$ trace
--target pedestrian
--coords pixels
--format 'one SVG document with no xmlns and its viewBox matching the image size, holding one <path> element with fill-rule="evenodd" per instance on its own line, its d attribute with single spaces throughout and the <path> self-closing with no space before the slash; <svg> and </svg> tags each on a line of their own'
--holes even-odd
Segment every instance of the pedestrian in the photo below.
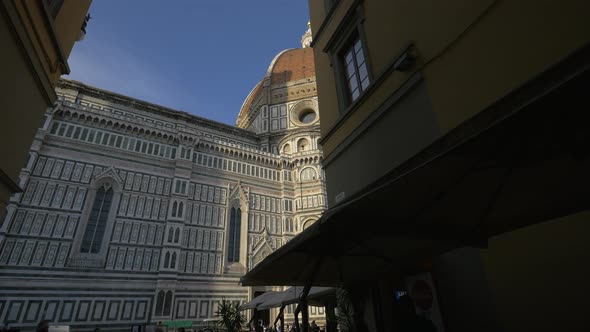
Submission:
<svg viewBox="0 0 590 332">
<path fill-rule="evenodd" d="M 315 320 L 313 320 L 310 327 L 310 331 L 313 332 L 319 332 L 320 330 L 319 326 L 316 324 Z"/>
<path fill-rule="evenodd" d="M 263 321 L 259 320 L 255 327 L 255 332 L 264 332 L 262 324 L 262 322 Z"/>
</svg>

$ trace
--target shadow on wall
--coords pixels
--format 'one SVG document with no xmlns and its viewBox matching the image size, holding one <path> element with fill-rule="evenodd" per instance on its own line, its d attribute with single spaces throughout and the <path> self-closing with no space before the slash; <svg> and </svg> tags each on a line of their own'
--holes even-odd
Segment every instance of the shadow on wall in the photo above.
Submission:
<svg viewBox="0 0 590 332">
<path fill-rule="evenodd" d="M 292 75 L 292 71 L 288 70 L 290 71 L 284 71 L 276 73 L 274 71 L 271 75 L 271 81 L 273 85 L 280 84 L 285 84 L 291 80 Z"/>
</svg>

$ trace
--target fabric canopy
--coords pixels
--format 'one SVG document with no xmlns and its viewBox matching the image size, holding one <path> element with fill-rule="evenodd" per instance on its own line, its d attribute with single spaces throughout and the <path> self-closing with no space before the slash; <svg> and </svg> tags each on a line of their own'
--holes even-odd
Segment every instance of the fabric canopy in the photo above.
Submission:
<svg viewBox="0 0 590 332">
<path fill-rule="evenodd" d="M 282 298 L 282 292 L 270 291 L 269 291 L 262 294 L 248 302 L 240 306 L 240 310 L 244 310 L 253 309 L 257 308 L 261 303 L 268 300 L 272 300 L 276 298 Z"/>
<path fill-rule="evenodd" d="M 304 285 L 310 282 L 315 286 L 340 286 L 348 282 L 367 281 L 385 277 L 426 259 L 458 247 L 471 246 L 485 247 L 489 237 L 533 224 L 590 209 L 590 131 L 586 127 L 590 120 L 586 88 L 590 83 L 589 75 L 585 74 L 559 86 L 546 87 L 533 84 L 509 97 L 450 132 L 346 202 L 329 210 L 314 224 L 270 255 L 242 278 L 242 285 Z"/>
<path fill-rule="evenodd" d="M 304 288 L 301 286 L 294 286 L 280 293 L 281 296 L 279 296 L 267 299 L 258 305 L 257 309 L 262 310 L 272 308 L 280 307 L 284 305 L 288 305 L 298 303 Z M 326 299 L 331 297 L 335 294 L 336 288 L 328 287 L 311 287 L 307 297 L 308 304 L 316 306 L 324 306 Z"/>
<path fill-rule="evenodd" d="M 282 306 L 297 303 L 301 296 L 304 287 L 290 287 L 289 289 L 280 292 L 274 291 L 266 292 L 255 298 L 249 302 L 240 306 L 240 310 L 245 310 L 252 309 L 263 310 Z M 334 295 L 336 290 L 335 288 L 329 287 L 311 287 L 307 297 L 308 304 L 318 306 L 323 306 L 326 299 Z"/>
</svg>

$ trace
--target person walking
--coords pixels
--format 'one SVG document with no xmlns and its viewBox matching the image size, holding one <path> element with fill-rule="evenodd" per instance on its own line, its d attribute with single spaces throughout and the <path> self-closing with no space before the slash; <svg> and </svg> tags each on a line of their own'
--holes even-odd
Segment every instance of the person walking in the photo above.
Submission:
<svg viewBox="0 0 590 332">
<path fill-rule="evenodd" d="M 319 332 L 320 330 L 319 326 L 316 324 L 315 320 L 313 320 L 310 326 L 310 331 L 313 332 Z"/>
</svg>

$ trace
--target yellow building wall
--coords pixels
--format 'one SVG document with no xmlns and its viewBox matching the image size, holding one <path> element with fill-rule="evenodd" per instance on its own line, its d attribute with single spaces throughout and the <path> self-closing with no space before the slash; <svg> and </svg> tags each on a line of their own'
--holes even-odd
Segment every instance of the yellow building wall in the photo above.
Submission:
<svg viewBox="0 0 590 332">
<path fill-rule="evenodd" d="M 56 96 L 53 90 L 61 75 L 68 72 L 67 59 L 79 34 L 82 23 L 92 0 L 69 0 L 64 2 L 55 20 L 49 16 L 43 1 L 31 0 L 0 2 L 0 38 L 2 61 L 0 84 L 0 106 L 1 110 L 0 133 L 0 190 L 0 214 L 1 216 L 11 194 L 18 188 L 18 175 L 23 165 L 37 129 L 41 124 L 45 110 L 53 105 Z"/>
<path fill-rule="evenodd" d="M 408 43 L 413 42 L 417 46 L 418 62 L 414 70 L 423 72 L 433 107 L 443 133 L 452 129 L 578 48 L 590 41 L 590 21 L 585 13 L 590 12 L 590 2 L 577 0 L 554 1 L 550 0 L 529 0 L 507 1 L 487 0 L 411 1 L 399 0 L 395 1 L 360 1 L 365 19 L 363 24 L 371 70 L 375 82 L 403 50 Z M 323 50 L 354 0 L 341 0 L 338 6 L 316 40 L 314 45 L 320 109 L 322 118 L 322 136 L 326 137 L 342 116 L 338 108 L 334 70 L 327 55 Z M 333 150 L 392 93 L 402 85 L 412 74 L 395 71 L 359 106 L 323 144 L 325 155 L 328 159 Z M 326 14 L 321 1 L 310 0 L 312 28 L 315 34 L 323 23 Z"/>
<path fill-rule="evenodd" d="M 62 50 L 66 58 L 68 59 L 75 43 L 79 36 L 81 27 L 91 4 L 91 0 L 77 0 L 75 1 L 64 1 L 64 4 L 57 16 L 54 22 L 55 31 L 58 39 L 62 47 Z M 89 23 L 90 26 L 93 23 Z"/>
<path fill-rule="evenodd" d="M 314 40 L 314 57 L 316 72 L 316 77 L 318 96 L 318 102 L 322 119 L 320 125 L 322 137 L 325 137 L 327 133 L 336 123 L 340 116 L 340 112 L 338 108 L 336 85 L 333 68 L 329 57 L 323 50 L 331 35 L 333 35 L 335 30 L 354 1 L 352 0 L 340 0 L 340 2 L 332 13 L 329 21 L 324 26 L 324 21 L 327 14 L 324 1 L 309 0 L 310 18 L 312 33 Z M 326 142 L 322 144 L 325 157 L 335 148 L 330 146 L 331 142 Z M 316 36 L 322 26 L 323 25 L 321 36 Z"/>
<path fill-rule="evenodd" d="M 480 1 L 452 0 L 443 2 L 431 0 L 418 2 L 410 1 L 365 1 L 361 2 L 365 19 L 363 26 L 367 43 L 366 47 L 374 80 L 378 79 L 410 42 L 414 42 L 418 49 L 419 61 L 416 70 L 426 65 L 449 44 L 452 39 L 470 23 L 471 18 L 478 15 L 494 0 Z M 334 68 L 329 65 L 329 56 L 322 52 L 327 43 L 348 10 L 355 2 L 351 0 L 343 0 L 338 6 L 314 47 L 316 54 L 316 67 L 320 108 L 322 115 L 322 133 L 324 137 L 341 117 L 338 106 L 335 84 Z M 398 89 L 413 73 L 393 72 L 371 95 L 341 126 L 323 145 L 325 155 L 327 156 L 392 93 Z M 324 20 L 323 15 L 314 15 L 312 10 L 312 28 Z M 310 0 L 310 10 L 312 5 Z"/>
<path fill-rule="evenodd" d="M 312 29 L 312 34 L 317 31 L 324 19 L 326 14 L 325 9 L 324 1 L 312 0 L 308 0 L 308 4 L 310 15 L 310 21 Z"/>
<path fill-rule="evenodd" d="M 441 135 L 446 133 L 565 58 L 572 52 L 590 42 L 590 1 L 578 0 L 484 0 L 412 1 L 408 0 L 376 1 L 360 1 L 364 14 L 364 27 L 371 70 L 375 81 L 410 41 L 417 47 L 418 61 L 414 69 L 423 73 L 426 96 L 432 106 L 431 112 Z M 590 326 L 588 303 L 590 272 L 590 211 L 576 215 L 543 223 L 491 238 L 488 248 L 477 254 L 483 265 L 482 283 L 489 285 L 490 298 L 503 331 L 587 331 Z M 394 72 L 343 122 L 339 111 L 334 70 L 324 49 L 344 15 L 355 1 L 342 0 L 318 37 L 316 34 L 326 16 L 323 1 L 309 0 L 311 21 L 315 42 L 314 48 L 322 132 L 324 155 L 327 160 L 351 133 L 413 74 Z M 326 169 L 331 196 L 341 191 L 362 188 L 362 184 L 351 187 L 350 173 L 371 172 L 374 165 L 367 163 L 368 157 L 360 158 L 356 150 L 368 151 L 371 145 L 396 138 L 393 128 L 389 134 L 381 137 L 381 141 L 356 139 Z M 398 112 L 396 118 L 402 127 L 409 117 Z M 433 133 L 415 132 L 416 137 L 424 138 Z M 462 274 L 461 265 L 456 268 L 451 274 Z M 401 151 L 387 150 L 390 155 Z M 494 321 L 495 314 L 490 314 L 490 321 Z M 332 184 L 342 182 L 342 188 Z M 332 132 L 337 123 L 339 128 Z"/>
<path fill-rule="evenodd" d="M 34 77 L 30 73 L 27 62 L 9 29 L 6 21 L 0 19 L 0 41 L 2 41 L 2 56 L 4 63 L 0 77 L 0 91 L 3 97 L 1 100 L 0 125 L 0 169 L 11 178 L 14 183 L 18 183 L 18 175 L 23 165 L 34 135 L 41 122 L 46 106 L 43 95 L 39 89 Z M 8 195 L 0 196 L 0 201 L 7 201 Z M 10 193 L 6 188 L 5 193 Z"/>
<path fill-rule="evenodd" d="M 46 74 L 54 87 L 62 74 L 66 74 L 67 59 L 79 34 L 84 18 L 90 6 L 91 0 L 64 1 L 57 16 L 54 20 L 48 18 L 42 1 L 36 1 L 29 0 L 25 1 L 15 1 L 14 4 L 22 23 Z"/>
<path fill-rule="evenodd" d="M 488 249 L 480 251 L 494 302 L 505 332 L 538 331 L 588 331 L 590 324 L 589 306 L 590 280 L 590 211 L 554 220 L 501 235 L 490 239 Z"/>
<path fill-rule="evenodd" d="M 329 56 L 314 49 L 314 61 L 316 68 L 316 85 L 319 109 L 321 120 L 320 124 L 321 136 L 324 137 L 331 127 L 335 124 L 338 119 L 339 115 L 337 100 L 337 93 L 334 79 L 334 73 L 330 63 Z M 325 121 L 331 125 L 324 125 L 324 121 Z M 326 147 L 324 143 L 323 148 L 325 152 Z"/>
<path fill-rule="evenodd" d="M 48 77 L 52 85 L 56 84 L 59 77 L 62 73 L 60 63 L 60 56 L 59 45 L 55 41 L 51 25 L 45 16 L 46 16 L 42 1 L 16 1 L 14 4 L 31 43 L 34 49 L 34 52 L 40 61 L 46 76 Z"/>
<path fill-rule="evenodd" d="M 495 1 L 493 7 L 484 15 L 479 22 L 471 27 L 435 61 L 425 68 L 425 75 L 431 98 L 443 132 L 448 131 L 475 114 L 561 60 L 575 50 L 590 42 L 590 21 L 586 15 L 590 10 L 590 2 L 579 0 L 554 1 L 550 0 L 519 0 L 517 1 Z"/>
</svg>

